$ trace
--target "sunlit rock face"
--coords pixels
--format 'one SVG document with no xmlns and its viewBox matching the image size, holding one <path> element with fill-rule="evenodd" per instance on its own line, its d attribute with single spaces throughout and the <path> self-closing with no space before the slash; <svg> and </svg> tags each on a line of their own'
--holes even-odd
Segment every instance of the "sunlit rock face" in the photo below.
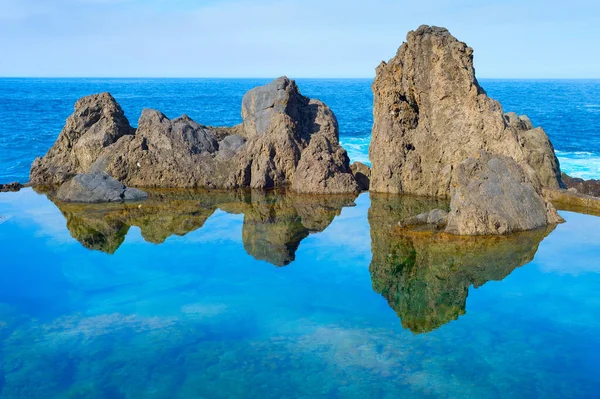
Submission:
<svg viewBox="0 0 600 399">
<path fill-rule="evenodd" d="M 283 192 L 247 191 L 242 190 L 226 191 L 171 190 L 167 191 L 150 191 L 148 200 L 140 204 L 86 204 L 62 202 L 48 195 L 64 215 L 71 235 L 87 248 L 114 254 L 124 240 L 131 226 L 140 227 L 142 237 L 148 242 L 160 244 L 172 235 L 182 236 L 201 228 L 209 217 L 218 209 L 235 214 L 243 214 L 242 240 L 246 251 L 258 260 L 264 260 L 277 266 L 284 266 L 292 262 L 301 241 L 311 233 L 323 231 L 340 214 L 343 207 L 352 205 L 356 195 L 309 196 Z"/>
<path fill-rule="evenodd" d="M 259 189 L 289 186 L 296 192 L 328 194 L 355 193 L 359 189 L 350 168 L 348 155 L 339 143 L 339 132 L 337 119 L 329 107 L 320 101 L 303 96 L 293 80 L 283 77 L 251 90 L 244 96 L 242 104 L 242 124 L 232 127 L 209 127 L 196 122 L 186 115 L 172 120 L 158 110 L 145 109 L 140 116 L 137 129 L 131 127 L 120 106 L 109 93 L 88 96 L 80 99 L 55 143 L 45 156 L 34 161 L 30 173 L 31 183 L 35 185 L 61 185 L 79 174 L 105 172 L 128 187 L 193 188 L 213 188 L 226 189 L 249 188 Z"/>
<path fill-rule="evenodd" d="M 459 237 L 437 231 L 430 227 L 422 227 L 418 229 L 401 228 L 398 223 L 415 214 L 442 207 L 443 203 L 415 197 L 399 196 L 393 201 L 389 200 L 390 196 L 372 195 L 372 203 L 369 213 L 373 256 L 370 269 L 374 291 L 382 294 L 399 317 L 403 326 L 416 333 L 424 333 L 432 331 L 464 314 L 466 310 L 466 302 L 470 287 L 477 288 L 489 281 L 503 279 L 516 268 L 524 265 L 532 260 L 541 241 L 552 231 L 554 227 L 494 237 Z"/>
<path fill-rule="evenodd" d="M 542 189 L 558 189 L 562 187 L 559 164 L 551 142 L 542 128 L 534 128 L 528 117 L 504 112 L 500 104 L 488 96 L 476 79 L 473 64 L 473 49 L 456 39 L 447 29 L 425 25 L 408 33 L 406 40 L 392 59 L 379 65 L 373 85 L 374 101 L 374 120 L 369 155 L 372 164 L 370 191 L 384 193 L 399 193 L 446 198 L 451 197 L 453 211 L 450 217 L 452 227 L 448 232 L 459 235 L 494 235 L 538 228 L 561 221 L 552 205 L 543 196 Z M 470 194 L 475 188 L 466 186 L 475 179 L 479 179 L 473 186 L 485 185 L 485 190 L 464 201 L 465 193 Z M 473 164 L 484 173 L 472 173 L 471 179 L 464 178 Z M 490 196 L 500 199 L 494 202 L 484 200 Z M 470 205 L 481 211 L 474 216 Z M 487 181 L 488 176 L 497 177 Z"/>
<path fill-rule="evenodd" d="M 373 85 L 374 101 L 374 117 L 373 136 L 369 152 L 372 165 L 371 190 L 377 192 L 392 192 L 445 197 L 449 196 L 453 167 L 482 150 L 492 154 L 508 156 L 527 168 L 533 184 L 555 189 L 561 186 L 559 165 L 551 143 L 541 128 L 534 129 L 529 118 L 511 113 L 505 115 L 500 104 L 488 96 L 476 79 L 473 64 L 473 49 L 456 39 L 446 28 L 423 26 L 410 32 L 394 58 L 379 65 Z"/>
</svg>

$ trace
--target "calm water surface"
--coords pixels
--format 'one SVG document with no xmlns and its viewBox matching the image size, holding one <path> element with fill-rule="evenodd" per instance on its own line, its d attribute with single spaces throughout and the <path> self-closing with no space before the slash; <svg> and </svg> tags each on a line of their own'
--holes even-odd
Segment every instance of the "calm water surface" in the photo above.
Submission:
<svg viewBox="0 0 600 399">
<path fill-rule="evenodd" d="M 0 240 L 3 249 L 0 276 L 0 398 L 395 398 L 399 397 L 496 398 L 595 398 L 600 390 L 600 296 L 600 218 L 561 211 L 566 223 L 550 229 L 491 239 L 448 238 L 425 232 L 405 232 L 394 227 L 401 217 L 445 204 L 398 196 L 317 197 L 255 192 L 204 193 L 181 191 L 155 193 L 143 204 L 89 206 L 54 202 L 30 189 L 0 195 Z"/>
</svg>

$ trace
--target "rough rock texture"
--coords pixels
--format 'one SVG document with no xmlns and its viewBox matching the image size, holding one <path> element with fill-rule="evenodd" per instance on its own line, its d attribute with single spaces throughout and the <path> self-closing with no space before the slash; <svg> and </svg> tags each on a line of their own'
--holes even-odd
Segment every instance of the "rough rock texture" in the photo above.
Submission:
<svg viewBox="0 0 600 399">
<path fill-rule="evenodd" d="M 171 120 L 157 110 L 143 110 L 136 131 L 131 128 L 120 107 L 108 93 L 83 98 L 77 102 L 74 114 L 70 116 L 58 140 L 45 157 L 36 159 L 31 170 L 32 184 L 61 184 L 80 173 L 106 172 L 127 186 L 192 188 L 198 187 L 232 189 L 245 187 L 258 188 L 270 188 L 291 185 L 299 191 L 315 193 L 348 193 L 357 191 L 357 185 L 350 171 L 348 157 L 338 141 L 338 125 L 335 116 L 327 106 L 318 100 L 311 100 L 301 95 L 294 81 L 281 77 L 264 86 L 251 90 L 244 96 L 242 106 L 243 124 L 230 128 L 217 128 L 201 125 L 186 116 Z M 293 185 L 298 170 L 298 182 Z"/>
<path fill-rule="evenodd" d="M 351 164 L 350 167 L 351 171 L 354 176 L 357 183 L 361 191 L 368 190 L 370 186 L 371 170 L 369 166 L 357 161 Z"/>
<path fill-rule="evenodd" d="M 332 143 L 326 135 L 316 135 L 311 140 L 309 144 L 302 153 L 293 178 L 292 190 L 299 193 L 326 194 L 338 194 L 359 191 L 359 187 L 349 167 L 349 159 L 345 150 L 335 141 Z"/>
<path fill-rule="evenodd" d="M 485 237 L 461 237 L 430 231 L 416 231 L 399 227 L 398 223 L 417 213 L 429 213 L 427 209 L 444 207 L 444 203 L 411 196 L 398 196 L 392 197 L 372 193 L 369 214 L 373 257 L 369 268 L 371 275 L 373 290 L 383 296 L 401 320 L 402 325 L 415 333 L 427 333 L 467 313 L 467 297 L 471 287 L 477 288 L 489 281 L 499 281 L 506 277 L 516 268 L 530 262 L 533 258 L 541 241 L 553 230 L 555 226 L 503 236 Z"/>
<path fill-rule="evenodd" d="M 407 39 L 394 58 L 378 67 L 373 87 L 374 97 L 374 122 L 372 140 L 369 151 L 372 164 L 371 191 L 379 192 L 404 193 L 442 197 L 449 197 L 453 169 L 467 158 L 475 155 L 481 150 L 510 157 L 523 167 L 534 186 L 555 189 L 561 187 L 559 164 L 551 143 L 541 128 L 534 129 L 528 118 L 511 113 L 505 115 L 499 103 L 489 98 L 476 80 L 473 65 L 473 50 L 455 38 L 444 28 L 421 26 L 418 30 L 409 32 Z"/>
<path fill-rule="evenodd" d="M 55 143 L 43 158 L 38 158 L 33 162 L 30 175 L 30 182 L 34 185 L 44 185 L 61 184 L 79 173 L 87 173 L 96 159 L 104 150 L 123 136 L 132 135 L 134 131 L 120 106 L 109 93 L 103 93 L 82 98 L 76 102 L 74 113 L 68 117 L 66 124 Z"/>
<path fill-rule="evenodd" d="M 148 199 L 141 204 L 119 203 L 88 204 L 64 202 L 53 196 L 48 195 L 65 216 L 70 234 L 87 248 L 114 254 L 123 242 L 131 226 L 139 226 L 143 239 L 159 245 L 172 235 L 183 236 L 202 227 L 208 218 L 218 209 L 235 214 L 244 214 L 242 237 L 244 247 L 249 254 L 257 259 L 266 261 L 278 266 L 284 266 L 295 260 L 295 253 L 303 239 L 314 233 L 322 231 L 329 226 L 335 217 L 339 215 L 343 207 L 352 205 L 356 195 L 305 196 L 289 192 L 236 190 L 222 191 L 176 190 L 160 191 L 150 190 Z"/>
<path fill-rule="evenodd" d="M 106 173 L 92 173 L 90 174 L 78 174 L 72 179 L 62 184 L 57 192 L 57 198 L 63 201 L 74 202 L 98 203 L 105 202 L 140 201 L 147 198 L 147 194 L 139 189 L 126 187 L 121 183 Z"/>
<path fill-rule="evenodd" d="M 551 204 L 546 202 L 537 191 L 521 167 L 512 158 L 481 152 L 478 158 L 469 158 L 457 166 L 454 172 L 451 186 L 450 211 L 447 224 L 446 232 L 459 235 L 489 235 L 504 234 L 535 229 L 562 221 Z"/>
<path fill-rule="evenodd" d="M 13 182 L 13 183 L 4 184 L 0 184 L 0 192 L 19 192 L 22 187 L 23 189 L 23 185 L 17 182 Z"/>
<path fill-rule="evenodd" d="M 600 216 L 600 197 L 596 197 L 583 194 L 569 190 L 552 190 L 544 189 L 544 197 L 551 202 L 557 209 Z"/>
<path fill-rule="evenodd" d="M 600 197 L 600 180 L 590 179 L 591 180 L 586 180 L 579 178 L 575 178 L 571 177 L 564 173 L 562 173 L 562 179 L 567 189 L 575 189 L 577 193 L 590 196 L 596 197 Z"/>
</svg>

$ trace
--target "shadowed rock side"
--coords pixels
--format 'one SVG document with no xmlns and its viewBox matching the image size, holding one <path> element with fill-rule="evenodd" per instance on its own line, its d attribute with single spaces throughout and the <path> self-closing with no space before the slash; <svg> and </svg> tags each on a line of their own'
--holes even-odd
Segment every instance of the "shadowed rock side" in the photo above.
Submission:
<svg viewBox="0 0 600 399">
<path fill-rule="evenodd" d="M 148 200 L 141 204 L 87 204 L 62 202 L 50 196 L 67 220 L 67 226 L 72 236 L 88 248 L 113 254 L 123 242 L 131 226 L 139 227 L 143 238 L 149 242 L 160 244 L 173 235 L 183 236 L 202 227 L 208 218 L 218 209 L 235 214 L 244 214 L 242 238 L 246 251 L 258 260 L 264 260 L 278 266 L 284 266 L 295 260 L 295 253 L 301 241 L 311 233 L 323 231 L 341 211 L 343 207 L 353 205 L 355 195 L 331 196 L 310 196 L 287 193 L 232 190 L 224 192 L 189 190 L 172 190 L 168 191 L 150 191 Z"/>
<path fill-rule="evenodd" d="M 243 124 L 230 128 L 214 128 L 201 125 L 185 115 L 172 120 L 159 111 L 146 109 L 142 112 L 137 129 L 131 128 L 120 107 L 109 93 L 85 97 L 76 103 L 74 114 L 70 116 L 57 141 L 44 158 L 35 159 L 30 176 L 32 185 L 62 184 L 79 174 L 105 172 L 129 187 L 194 188 L 200 187 L 228 189 L 245 188 L 266 188 L 290 186 L 297 192 L 310 193 L 354 193 L 358 188 L 349 167 L 349 159 L 338 141 L 338 125 L 334 114 L 324 103 L 302 96 L 294 81 L 281 77 L 266 85 L 249 91 L 244 97 L 242 107 Z"/>
<path fill-rule="evenodd" d="M 587 180 L 571 177 L 564 173 L 562 175 L 562 179 L 567 189 L 572 190 L 574 189 L 577 193 L 590 196 L 596 197 L 600 197 L 600 180 L 593 179 Z"/>
<path fill-rule="evenodd" d="M 65 201 L 95 203 L 111 202 L 134 201 L 139 201 L 147 199 L 147 193 L 135 188 L 128 188 L 106 173 L 94 173 L 92 174 L 79 174 L 70 180 L 61 185 L 56 194 L 58 199 Z"/>
<path fill-rule="evenodd" d="M 4 184 L 0 184 L 0 192 L 16 192 L 20 191 L 23 187 L 23 185 L 17 182 L 11 182 L 13 183 Z"/>
<path fill-rule="evenodd" d="M 359 187 L 361 191 L 365 190 L 369 190 L 370 186 L 371 170 L 369 166 L 360 162 L 354 161 L 350 166 L 352 172 Z"/>
<path fill-rule="evenodd" d="M 432 331 L 464 314 L 466 310 L 466 300 L 471 286 L 478 288 L 490 280 L 498 281 L 506 277 L 516 268 L 530 262 L 533 258 L 541 241 L 552 231 L 554 227 L 495 237 L 458 237 L 426 229 L 414 230 L 399 227 L 398 223 L 416 212 L 441 207 L 429 200 L 400 196 L 393 205 L 384 197 L 372 195 L 372 203 L 369 213 L 373 256 L 370 269 L 374 291 L 382 294 L 400 318 L 403 326 L 416 333 L 423 333 Z"/>
<path fill-rule="evenodd" d="M 462 186 L 461 175 L 465 162 L 477 162 L 491 173 L 496 173 L 487 161 L 491 159 L 510 159 L 517 163 L 517 168 L 508 165 L 509 161 L 501 161 L 506 164 L 501 170 L 523 169 L 514 178 L 530 197 L 538 197 L 527 202 L 528 208 L 520 202 L 519 193 L 514 192 L 515 184 L 502 186 L 510 180 L 498 179 L 492 191 L 504 192 L 502 199 L 507 207 L 518 211 L 506 219 L 509 229 L 489 229 L 485 225 L 463 230 L 458 234 L 498 234 L 501 230 L 512 231 L 539 227 L 539 223 L 520 225 L 519 220 L 531 212 L 548 214 L 542 225 L 559 220 L 555 210 L 541 198 L 542 188 L 555 189 L 562 187 L 559 164 L 550 141 L 541 128 L 534 128 L 528 118 L 511 113 L 505 114 L 497 101 L 490 99 L 478 84 L 473 66 L 473 50 L 455 38 L 444 28 L 422 26 L 416 31 L 411 31 L 393 59 L 379 66 L 373 85 L 374 99 L 374 125 L 369 153 L 372 164 L 370 190 L 376 192 L 403 193 L 455 199 L 453 188 Z M 497 213 L 496 208 L 486 209 L 489 203 L 479 202 L 475 206 L 483 209 L 483 213 Z M 475 224 L 478 218 L 471 218 Z"/>
</svg>

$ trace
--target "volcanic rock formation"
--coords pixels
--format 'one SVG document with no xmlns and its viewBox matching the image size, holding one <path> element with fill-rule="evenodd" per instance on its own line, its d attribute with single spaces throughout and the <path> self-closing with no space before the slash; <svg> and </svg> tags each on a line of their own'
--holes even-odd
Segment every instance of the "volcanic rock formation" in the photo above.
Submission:
<svg viewBox="0 0 600 399">
<path fill-rule="evenodd" d="M 553 207 L 542 198 L 542 188 L 557 189 L 562 187 L 559 164 L 550 141 L 541 128 L 534 128 L 528 118 L 511 113 L 504 114 L 499 103 L 489 98 L 478 83 L 473 66 L 473 50 L 455 38 L 444 28 L 422 26 L 416 31 L 411 31 L 393 59 L 380 65 L 373 85 L 374 97 L 374 122 L 372 140 L 369 151 L 372 167 L 370 190 L 375 192 L 406 193 L 444 198 L 450 196 L 455 205 L 454 211 L 461 212 L 457 198 L 475 188 L 471 180 L 464 179 L 466 169 L 475 167 L 486 169 L 480 173 L 473 170 L 472 178 L 486 179 L 499 173 L 510 173 L 515 175 L 496 178 L 485 184 L 488 194 L 498 193 L 503 204 L 484 202 L 488 195 L 471 195 L 470 206 L 482 215 L 495 213 L 499 205 L 515 211 L 497 228 L 487 228 L 488 223 L 497 223 L 463 209 L 462 216 L 481 226 L 473 226 L 468 229 L 451 229 L 460 234 L 492 234 L 529 229 L 556 222 L 559 218 Z M 539 219 L 525 223 L 518 222 L 533 212 Z M 530 200 L 522 203 L 521 193 Z"/>
<path fill-rule="evenodd" d="M 334 114 L 324 103 L 302 96 L 294 81 L 281 77 L 264 86 L 251 90 L 244 96 L 242 106 L 243 124 L 230 128 L 212 128 L 197 123 L 187 116 L 171 120 L 159 111 L 147 109 L 143 111 L 136 130 L 131 127 L 121 108 L 110 94 L 106 93 L 86 97 L 79 100 L 58 139 L 45 157 L 36 159 L 32 166 L 30 178 L 33 185 L 50 185 L 63 184 L 78 174 L 105 172 L 129 187 L 172 187 L 187 188 L 198 187 L 231 189 L 244 187 L 259 188 L 271 188 L 291 185 L 295 191 L 306 193 L 350 193 L 359 190 L 350 169 L 348 156 L 338 142 L 338 125 Z"/>
</svg>

